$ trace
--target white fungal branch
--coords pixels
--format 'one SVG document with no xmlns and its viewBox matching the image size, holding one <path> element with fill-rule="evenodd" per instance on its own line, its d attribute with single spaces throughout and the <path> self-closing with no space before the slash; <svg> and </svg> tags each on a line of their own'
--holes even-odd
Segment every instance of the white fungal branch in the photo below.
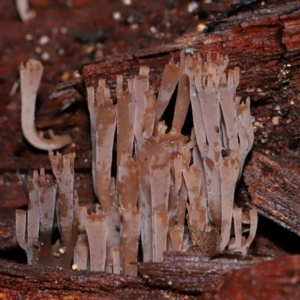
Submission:
<svg viewBox="0 0 300 300">
<path fill-rule="evenodd" d="M 88 215 L 86 209 L 84 212 L 84 221 L 85 227 L 87 234 L 89 246 L 90 266 L 91 271 L 105 271 L 106 249 L 106 245 L 104 241 L 106 240 L 107 236 L 106 218 L 105 214 L 101 211 Z"/>
<path fill-rule="evenodd" d="M 35 17 L 36 15 L 36 13 L 32 10 L 29 9 L 29 7 L 28 0 L 16 0 L 16 4 L 17 10 L 22 21 L 25 22 Z"/>
<path fill-rule="evenodd" d="M 20 68 L 21 94 L 22 105 L 21 112 L 21 123 L 22 129 L 24 136 L 29 143 L 35 147 L 42 150 L 54 150 L 62 148 L 71 143 L 73 141 L 69 135 L 58 136 L 52 134 L 51 139 L 46 139 L 40 136 L 39 132 L 35 129 L 35 111 L 37 92 L 41 81 L 43 70 L 42 64 L 38 61 L 31 59 L 25 64 L 21 63 Z"/>
<path fill-rule="evenodd" d="M 57 202 L 57 216 L 61 238 L 62 246 L 66 249 L 64 254 L 65 258 L 65 264 L 71 266 L 73 254 L 73 249 L 75 245 L 77 237 L 77 228 L 73 225 L 77 223 L 78 215 L 78 200 L 77 193 L 74 189 L 74 167 L 75 153 L 65 154 L 67 155 L 62 155 L 59 153 L 54 154 L 52 151 L 49 151 L 49 157 L 56 180 L 58 185 Z"/>
</svg>

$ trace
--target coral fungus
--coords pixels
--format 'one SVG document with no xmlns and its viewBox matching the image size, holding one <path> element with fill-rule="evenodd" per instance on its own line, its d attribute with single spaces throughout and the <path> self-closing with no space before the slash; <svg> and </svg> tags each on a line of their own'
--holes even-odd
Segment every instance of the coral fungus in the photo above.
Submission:
<svg viewBox="0 0 300 300">
<path fill-rule="evenodd" d="M 40 136 L 39 132 L 36 130 L 34 122 L 35 116 L 35 104 L 37 95 L 37 91 L 39 87 L 43 71 L 43 67 L 41 62 L 31 59 L 25 64 L 21 63 L 20 68 L 21 94 L 22 102 L 21 120 L 22 130 L 24 135 L 28 142 L 38 149 L 45 150 L 55 150 L 64 147 L 73 141 L 69 135 L 57 136 L 51 133 L 51 139 L 46 139 Z"/>
<path fill-rule="evenodd" d="M 99 80 L 97 87 L 87 87 L 88 104 L 90 115 L 93 158 L 92 171 L 95 192 L 99 201 L 92 214 L 87 214 L 87 209 L 83 207 L 76 211 L 77 201 L 72 186 L 72 179 L 66 180 L 64 176 L 73 176 L 73 160 L 50 154 L 54 172 L 58 183 L 57 206 L 62 214 L 56 217 L 61 236 L 60 247 L 65 247 L 67 252 L 75 243 L 73 222 L 78 220 L 78 233 L 73 263 L 76 268 L 134 275 L 138 272 L 135 263 L 138 258 L 139 241 L 141 241 L 142 257 L 144 262 L 161 262 L 165 251 L 196 251 L 202 253 L 217 253 L 226 249 L 245 254 L 255 235 L 257 224 L 257 210 L 242 211 L 234 201 L 235 188 L 241 175 L 245 159 L 252 146 L 254 138 L 250 116 L 250 99 L 243 102 L 235 95 L 239 80 L 239 69 L 235 68 L 224 74 L 229 58 L 219 55 L 213 57 L 209 53 L 205 63 L 198 53 L 189 56 L 182 51 L 179 65 L 171 60 L 165 67 L 159 92 L 156 97 L 149 82 L 149 67 L 141 66 L 139 75 L 128 80 L 126 90 L 122 75 L 117 76 L 117 105 L 113 103 L 104 79 Z M 27 252 L 29 263 L 36 254 L 31 254 L 37 241 L 41 244 L 43 220 L 40 216 L 40 225 L 31 225 L 31 215 L 35 215 L 33 205 L 42 206 L 43 200 L 34 200 L 29 196 L 30 204 L 27 214 L 27 248 L 24 244 L 25 211 L 17 211 L 17 234 L 19 243 Z M 167 125 L 162 119 L 172 98 L 177 98 L 171 123 Z M 30 186 L 37 181 L 40 186 L 42 181 L 35 172 L 33 178 L 29 178 L 30 193 L 36 190 Z M 188 109 L 191 105 L 192 120 L 187 120 Z M 58 172 L 58 164 L 68 168 Z M 40 227 L 40 234 L 37 229 L 31 234 L 31 229 Z M 183 125 L 189 124 L 183 132 Z M 53 201 L 50 208 L 53 215 Z M 56 185 L 50 185 L 54 190 Z"/>
</svg>

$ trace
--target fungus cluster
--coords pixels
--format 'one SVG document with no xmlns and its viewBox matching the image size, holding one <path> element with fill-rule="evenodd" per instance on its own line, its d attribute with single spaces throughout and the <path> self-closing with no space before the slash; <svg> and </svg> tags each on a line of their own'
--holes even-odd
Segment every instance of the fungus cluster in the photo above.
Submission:
<svg viewBox="0 0 300 300">
<path fill-rule="evenodd" d="M 59 153 L 55 154 L 50 151 L 49 156 L 56 181 L 54 181 L 42 168 L 39 173 L 37 170 L 31 171 L 29 169 L 28 174 L 18 174 L 22 181 L 28 202 L 28 211 L 20 209 L 16 211 L 16 239 L 20 246 L 26 251 L 28 263 L 49 266 L 55 266 L 65 268 L 70 268 L 73 258 L 73 249 L 75 248 L 77 237 L 78 213 L 78 196 L 74 186 L 74 164 L 75 154 L 71 153 L 63 156 Z M 58 234 L 54 241 L 56 229 Z"/>
<path fill-rule="evenodd" d="M 182 52 L 179 64 L 170 61 L 165 67 L 159 92 L 157 96 L 149 83 L 149 67 L 142 66 L 138 75 L 124 83 L 121 75 L 117 76 L 117 104 L 113 103 L 104 79 L 99 79 L 97 87 L 87 87 L 88 106 L 90 114 L 92 149 L 92 171 L 95 193 L 99 201 L 90 215 L 85 207 L 78 208 L 77 195 L 73 188 L 73 182 L 66 174 L 73 178 L 73 157 L 49 154 L 57 184 L 45 184 L 57 197 L 56 223 L 60 233 L 59 246 L 67 252 L 73 244 L 73 264 L 76 268 L 130 275 L 137 275 L 136 263 L 141 245 L 143 262 L 162 262 L 164 251 L 191 251 L 203 253 L 217 253 L 226 250 L 245 254 L 255 236 L 257 225 L 257 210 L 243 211 L 234 201 L 235 189 L 242 172 L 244 161 L 252 146 L 254 138 L 250 116 L 250 99 L 243 102 L 235 95 L 239 80 L 239 68 L 225 72 L 229 58 L 218 55 L 213 59 L 209 53 L 205 63 L 198 54 L 188 55 Z M 29 189 L 29 208 L 27 212 L 17 210 L 17 235 L 19 243 L 27 252 L 29 264 L 41 254 L 42 232 L 49 231 L 54 219 L 49 220 L 46 231 L 42 225 L 46 222 L 42 188 L 46 177 L 42 170 L 39 176 L 36 172 L 27 180 Z M 172 120 L 168 126 L 163 118 L 171 99 L 176 99 Z M 52 201 L 48 208 L 53 214 L 55 205 Z M 41 198 L 33 201 L 30 197 L 31 193 Z M 25 227 L 27 231 L 27 245 L 24 241 Z M 31 218 L 38 215 L 34 227 Z M 189 117 L 189 106 L 192 112 Z"/>
</svg>

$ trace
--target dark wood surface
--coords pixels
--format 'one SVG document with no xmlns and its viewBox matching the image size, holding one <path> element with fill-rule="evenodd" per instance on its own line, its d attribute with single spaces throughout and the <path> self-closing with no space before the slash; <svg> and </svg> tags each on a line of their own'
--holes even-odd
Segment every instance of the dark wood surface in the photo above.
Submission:
<svg viewBox="0 0 300 300">
<path fill-rule="evenodd" d="M 300 192 L 299 188 L 300 184 L 300 174 L 296 164 L 294 165 L 288 165 L 292 161 L 287 162 L 286 160 L 277 158 L 264 156 L 264 155 L 257 152 L 253 152 L 252 157 L 244 172 L 244 179 L 252 199 L 248 203 L 252 208 L 256 208 L 260 214 L 270 219 L 300 236 Z"/>
<path fill-rule="evenodd" d="M 0 287 L 2 295 L 6 299 L 83 299 L 140 299 L 144 297 L 148 299 L 164 299 L 164 291 L 151 289 L 145 286 L 143 280 L 137 277 L 129 277 L 112 275 L 104 273 L 83 271 L 66 271 L 50 268 L 11 263 L 6 261 L 0 260 Z"/>
<path fill-rule="evenodd" d="M 175 290 L 176 291 L 190 293 L 209 293 L 214 294 L 217 287 L 226 277 L 226 275 L 229 271 L 247 268 L 254 264 L 262 262 L 263 258 L 228 256 L 211 258 L 203 257 L 199 254 L 185 253 L 171 252 L 165 254 L 164 261 L 163 263 L 139 263 L 138 266 L 139 272 L 142 277 L 149 286 Z"/>
<path fill-rule="evenodd" d="M 257 208 L 262 215 L 298 234 L 297 184 L 299 163 L 295 159 L 298 155 L 300 144 L 300 91 L 300 1 L 274 1 L 273 5 L 262 7 L 260 3 L 250 9 L 246 8 L 237 14 L 220 22 L 211 34 L 203 34 L 195 31 L 198 24 L 205 20 L 187 12 L 186 1 L 174 1 L 175 7 L 167 9 L 167 1 L 160 1 L 150 8 L 141 1 L 128 7 L 114 1 L 103 1 L 102 10 L 98 9 L 98 1 L 80 0 L 73 1 L 73 7 L 67 7 L 64 1 L 30 1 L 31 6 L 37 13 L 37 18 L 25 24 L 19 21 L 13 0 L 0 2 L 0 36 L 2 40 L 0 47 L 0 143 L 0 254 L 5 260 L 0 262 L 0 287 L 5 299 L 63 299 L 68 296 L 77 299 L 161 299 L 175 297 L 183 299 L 212 299 L 217 282 L 209 286 L 210 277 L 204 277 L 198 269 L 189 273 L 190 281 L 182 275 L 182 269 L 171 268 L 172 261 L 159 265 L 140 265 L 141 278 L 131 278 L 96 273 L 52 270 L 12 263 L 8 261 L 24 261 L 24 255 L 16 246 L 14 235 L 14 210 L 27 204 L 21 185 L 15 173 L 16 169 L 25 170 L 28 164 L 33 168 L 50 168 L 48 154 L 34 149 L 23 138 L 20 125 L 20 91 L 10 93 L 14 84 L 18 79 L 18 67 L 20 62 L 32 57 L 40 59 L 43 52 L 49 52 L 51 59 L 45 62 L 45 74 L 39 93 L 36 117 L 38 130 L 54 129 L 57 134 L 70 133 L 75 141 L 62 152 L 77 151 L 75 166 L 77 174 L 75 179 L 81 203 L 89 204 L 95 201 L 90 173 L 91 161 L 91 150 L 88 115 L 85 99 L 84 84 L 93 85 L 99 77 L 107 79 L 107 85 L 114 90 L 116 74 L 124 74 L 126 78 L 138 73 L 139 65 L 147 65 L 151 68 L 150 77 L 152 85 L 158 90 L 164 65 L 173 57 L 178 62 L 180 50 L 192 47 L 200 50 L 203 57 L 209 51 L 227 54 L 230 59 L 230 67 L 237 66 L 241 67 L 241 80 L 238 93 L 243 99 L 250 95 L 252 102 L 251 111 L 254 117 L 255 138 L 254 153 L 249 159 L 245 172 L 245 179 L 249 192 L 246 204 Z M 267 222 L 260 220 L 257 239 L 251 253 L 276 256 L 288 253 L 297 253 L 297 247 L 288 249 L 278 244 L 278 240 L 287 236 L 284 231 L 277 230 L 276 224 L 268 222 L 269 230 L 260 227 Z M 95 42 L 82 43 L 77 41 L 71 28 L 93 33 L 103 27 L 107 32 L 106 40 L 97 46 Z M 238 294 L 237 289 L 226 288 L 229 282 L 236 282 L 216 268 L 216 275 L 220 280 L 229 279 L 218 291 L 218 295 L 226 291 L 227 299 Z M 216 13 L 229 6 L 231 1 L 214 4 L 200 5 L 196 13 L 201 15 L 201 11 Z M 50 97 L 60 82 L 65 83 L 64 94 Z M 287 272 L 274 262 L 272 269 L 278 270 L 278 278 L 284 278 Z M 50 43 L 41 47 L 38 40 L 44 35 L 50 36 Z M 172 286 L 154 281 L 164 277 L 172 279 Z M 117 23 L 111 16 L 117 11 L 121 12 L 123 20 Z M 282 290 L 291 285 L 291 281 L 280 279 Z M 254 270 L 250 277 L 241 277 L 248 284 L 256 276 Z M 75 70 L 82 70 L 82 77 L 71 82 L 75 77 Z M 201 277 L 203 281 L 202 289 L 192 279 Z M 130 15 L 138 19 L 134 24 L 127 21 Z M 171 26 L 167 27 L 165 19 L 166 9 Z M 184 269 L 185 261 L 178 257 L 178 261 Z M 291 295 L 298 295 L 296 289 L 289 289 Z M 297 256 L 291 260 L 298 269 Z M 272 236 L 273 231 L 280 232 L 281 237 Z M 297 235 L 290 238 L 296 245 Z M 151 282 L 145 276 L 158 278 Z M 157 34 L 151 32 L 151 26 L 155 27 Z M 32 35 L 32 40 L 26 40 L 27 34 Z M 270 193 L 266 188 L 275 187 Z M 236 196 L 243 198 L 243 192 Z M 243 285 L 237 285 L 242 292 Z M 135 23 L 139 30 L 132 28 Z M 43 51 L 38 54 L 37 47 Z M 100 62 L 91 64 L 95 59 Z M 275 208 L 272 201 L 278 204 Z"/>
<path fill-rule="evenodd" d="M 279 300 L 284 299 L 286 300 L 299 299 L 300 295 L 299 275 L 300 269 L 300 258 L 299 255 L 280 257 L 279 259 L 254 265 L 247 269 L 241 270 L 233 271 L 218 288 L 215 300 L 235 300 L 242 299 L 246 300 L 255 299 L 266 299 Z"/>
</svg>

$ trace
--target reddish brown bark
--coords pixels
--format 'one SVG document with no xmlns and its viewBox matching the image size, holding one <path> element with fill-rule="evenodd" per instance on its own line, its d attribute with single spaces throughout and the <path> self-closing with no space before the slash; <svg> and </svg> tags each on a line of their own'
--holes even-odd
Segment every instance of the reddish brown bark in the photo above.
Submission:
<svg viewBox="0 0 300 300">
<path fill-rule="evenodd" d="M 256 152 L 252 152 L 252 157 L 244 172 L 244 179 L 251 196 L 250 206 L 257 209 L 259 213 L 272 220 L 284 227 L 300 235 L 300 192 L 299 188 L 300 184 L 300 180 L 299 169 L 296 169 L 298 162 L 294 165 L 288 165 L 288 161 L 274 157 L 268 157 Z"/>
<path fill-rule="evenodd" d="M 105 273 L 81 271 L 64 271 L 52 268 L 41 267 L 10 263 L 6 261 L 0 260 L 0 288 L 3 299 L 67 299 L 79 299 L 83 300 L 88 299 L 138 299 L 142 297 L 147 297 L 147 299 L 164 299 L 164 291 L 160 290 L 152 290 L 145 286 L 143 280 L 137 277 L 130 277 L 111 275 Z"/>
<path fill-rule="evenodd" d="M 131 39 L 125 49 L 123 40 L 119 41 L 118 48 L 133 53 L 110 57 L 102 62 L 89 65 L 83 67 L 83 79 L 87 85 L 95 84 L 98 77 L 107 78 L 107 86 L 114 88 L 116 74 L 125 74 L 125 79 L 137 73 L 140 65 L 148 65 L 151 69 L 151 80 L 157 91 L 160 85 L 161 75 L 164 66 L 172 57 L 178 62 L 180 50 L 190 47 L 196 47 L 204 57 L 208 51 L 226 53 L 230 59 L 230 67 L 237 66 L 241 67 L 241 82 L 238 93 L 244 98 L 249 95 L 253 102 L 252 112 L 256 120 L 255 147 L 257 151 L 286 156 L 297 154 L 300 123 L 299 69 L 300 61 L 300 22 L 299 1 L 279 6 L 273 6 L 263 9 L 247 10 L 219 24 L 212 34 L 206 35 L 197 32 L 182 36 L 169 45 L 167 37 L 162 40 L 150 38 L 142 40 L 138 33 L 133 33 L 122 28 L 115 35 Z M 71 87 L 64 96 L 59 96 L 55 100 L 48 98 L 54 87 L 64 75 L 72 78 L 73 71 L 98 57 L 88 55 L 86 48 L 75 42 L 71 34 L 64 40 L 51 32 L 54 27 L 61 28 L 72 23 L 86 30 L 93 30 L 93 21 L 81 27 L 82 22 L 78 16 L 79 10 L 90 1 L 74 1 L 74 10 L 63 11 L 61 19 L 57 17 L 60 8 L 39 4 L 35 1 L 31 1 L 35 9 L 44 17 L 30 23 L 16 25 L 17 15 L 15 11 L 7 10 L 7 4 L 1 3 L 2 22 L 1 27 L 4 44 L 11 52 L 1 52 L 1 86 L 0 93 L 4 100 L 0 104 L 1 145 L 0 152 L 0 206 L 2 215 L 0 225 L 0 245 L 5 249 L 15 246 L 14 235 L 14 208 L 26 205 L 22 189 L 14 173 L 17 168 L 24 170 L 29 163 L 32 168 L 50 167 L 47 155 L 35 150 L 23 140 L 20 125 L 20 96 L 18 92 L 9 97 L 8 94 L 17 77 L 19 61 L 27 59 L 33 52 L 36 57 L 41 58 L 34 51 L 41 34 L 35 34 L 35 28 L 42 28 L 42 23 L 48 24 L 43 29 L 51 38 L 51 43 L 42 49 L 51 53 L 53 59 L 49 62 L 39 94 L 41 99 L 37 113 L 37 125 L 39 129 L 55 128 L 59 134 L 66 132 L 73 134 L 74 144 L 66 148 L 65 152 L 76 150 L 78 159 L 74 164 L 78 171 L 77 187 L 81 202 L 92 203 L 94 199 L 90 172 L 91 150 L 87 110 L 84 102 L 80 102 L 84 97 L 83 81 L 76 85 L 79 94 Z M 68 296 L 78 299 L 133 299 L 139 297 L 154 299 L 172 296 L 171 293 L 148 287 L 145 281 L 139 278 L 119 277 L 105 274 L 68 271 L 60 271 L 4 262 L 0 262 L 0 285 L 3 297 L 7 299 L 18 299 L 26 296 L 31 299 L 61 299 Z M 202 288 L 197 288 L 197 283 L 193 282 L 195 278 L 207 280 L 197 267 L 197 277 L 193 277 L 193 272 L 189 273 L 190 279 L 181 290 L 185 292 L 211 291 L 201 297 L 212 298 L 213 287 L 204 284 Z M 165 273 L 179 286 L 182 275 L 176 268 L 171 269 L 172 263 L 168 262 L 156 269 L 162 271 L 157 278 L 162 278 Z M 196 27 L 198 20 L 190 17 L 180 5 L 175 23 L 185 24 L 190 32 Z M 249 184 L 255 206 L 264 205 L 260 196 L 264 195 L 266 201 L 272 200 L 269 195 L 253 182 Z M 276 211 L 269 205 L 269 212 L 264 214 L 298 233 L 298 226 L 281 219 L 280 210 Z M 294 175 L 284 185 L 279 187 L 287 204 L 290 200 L 290 192 L 297 196 L 296 187 L 291 185 L 295 182 Z M 275 168 L 275 163 L 261 184 L 272 184 L 277 171 L 291 174 L 291 162 L 284 168 Z M 291 296 L 299 294 L 289 280 L 273 281 L 286 284 Z M 282 269 L 278 261 L 272 264 L 272 270 L 278 270 L 278 276 L 287 276 L 286 269 Z M 259 174 L 258 170 L 251 171 L 252 160 L 245 174 L 251 181 Z M 63 111 L 65 104 L 74 101 L 80 104 L 77 110 Z M 111 40 L 104 46 L 108 54 L 120 54 L 121 50 L 107 51 L 116 45 Z M 246 292 L 249 292 L 249 280 L 256 279 L 254 270 L 253 277 L 243 277 Z M 61 60 L 54 45 L 60 45 L 67 55 Z M 34 33 L 32 45 L 24 41 L 24 35 Z M 299 269 L 297 256 L 289 261 L 283 260 L 289 268 L 291 262 Z M 103 21 L 111 26 L 111 17 L 106 11 Z M 96 22 L 96 16 L 90 17 L 95 9 L 91 6 L 86 14 Z M 237 294 L 244 288 L 240 285 L 231 290 Z M 271 299 L 275 290 L 268 289 L 267 299 Z M 142 27 L 144 32 L 148 32 L 151 21 Z M 148 272 L 153 272 L 158 265 L 149 265 Z M 145 49 L 140 51 L 134 51 L 142 42 Z M 287 209 L 286 215 L 294 213 L 295 220 L 297 211 Z M 259 168 L 264 169 L 263 160 L 259 160 Z M 22 51 L 16 51 L 13 45 L 19 45 Z M 140 265 L 141 272 L 145 272 L 147 266 Z M 273 121 L 273 117 L 279 117 L 277 126 Z M 167 27 L 161 22 L 161 33 Z M 119 8 L 110 7 L 109 14 Z M 262 292 L 264 286 L 262 283 L 257 291 Z M 223 271 L 218 271 L 215 275 L 221 280 L 219 276 Z M 66 73 L 60 66 L 67 65 Z M 172 39 L 182 34 L 172 34 Z M 218 292 L 226 291 L 224 285 Z M 284 108 L 288 108 L 288 114 L 284 113 Z M 4 206 L 12 210 L 3 210 Z M 143 16 L 146 20 L 147 10 Z M 254 154 L 252 162 L 257 158 Z"/>
<path fill-rule="evenodd" d="M 299 299 L 300 295 L 299 275 L 300 273 L 300 257 L 295 255 L 296 256 L 287 256 L 281 257 L 276 260 L 254 265 L 248 269 L 235 271 L 231 275 L 226 277 L 225 281 L 218 287 L 216 296 L 215 297 L 216 300 L 236 300 L 241 299 L 245 300 L 256 299 L 266 299 L 279 300 L 284 299 L 286 300 Z"/>
<path fill-rule="evenodd" d="M 226 277 L 226 273 L 234 270 L 247 268 L 253 264 L 260 263 L 263 259 L 236 257 L 220 257 L 213 258 L 203 257 L 200 255 L 189 253 L 172 252 L 165 254 L 164 261 L 163 263 L 139 263 L 138 267 L 140 275 L 144 278 L 148 285 L 155 287 L 168 288 L 176 291 L 190 293 L 214 293 L 216 288 Z"/>
</svg>

